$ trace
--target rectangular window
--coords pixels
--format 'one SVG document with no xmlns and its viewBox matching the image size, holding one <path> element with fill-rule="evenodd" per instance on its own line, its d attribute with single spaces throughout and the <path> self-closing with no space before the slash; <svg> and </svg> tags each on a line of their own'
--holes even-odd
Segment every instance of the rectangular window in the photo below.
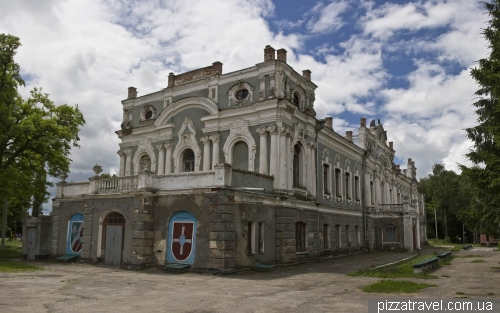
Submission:
<svg viewBox="0 0 500 313">
<path fill-rule="evenodd" d="M 324 190 L 324 194 L 330 194 L 329 185 L 328 183 L 329 167 L 327 164 L 323 164 L 323 180 Z"/>
<path fill-rule="evenodd" d="M 330 249 L 330 241 L 329 230 L 329 226 L 328 224 L 324 224 L 323 229 L 324 248 L 326 250 Z"/>
<path fill-rule="evenodd" d="M 395 226 L 387 226 L 386 225 L 385 230 L 384 242 L 398 242 L 397 239 L 397 227 Z"/>
<path fill-rule="evenodd" d="M 305 251 L 305 223 L 301 222 L 297 222 L 296 225 L 296 252 L 300 252 Z"/>
<path fill-rule="evenodd" d="M 259 253 L 264 253 L 264 233 L 265 227 L 263 222 L 259 222 Z"/>
<path fill-rule="evenodd" d="M 338 197 L 342 197 L 341 192 L 341 173 L 340 169 L 336 168 L 335 171 L 335 176 L 336 192 L 336 196 Z"/>
<path fill-rule="evenodd" d="M 397 196 L 397 203 L 400 204 L 401 204 L 401 195 L 398 191 Z"/>
<path fill-rule="evenodd" d="M 347 244 L 347 246 L 351 246 L 351 241 L 350 232 L 349 225 L 346 225 L 345 228 L 345 233 Z"/>
<path fill-rule="evenodd" d="M 347 199 L 351 199 L 351 190 L 350 177 L 350 173 L 347 173 L 346 171 L 345 176 L 345 194 Z"/>
<path fill-rule="evenodd" d="M 248 222 L 247 239 L 247 248 L 248 254 L 255 254 L 255 239 L 256 235 L 255 230 L 255 222 Z"/>
<path fill-rule="evenodd" d="M 211 92 L 211 98 L 214 99 L 215 99 L 215 89 L 212 89 Z"/>
<path fill-rule="evenodd" d="M 374 186 L 373 181 L 370 181 L 370 192 L 371 204 L 373 205 L 375 203 L 374 198 Z"/>
<path fill-rule="evenodd" d="M 360 246 L 360 233 L 359 226 L 355 226 L 356 240 L 356 245 L 359 246 Z"/>
<path fill-rule="evenodd" d="M 389 191 L 389 203 L 390 203 L 394 202 L 392 201 L 393 199 L 392 194 L 393 196 L 392 192 L 392 188 L 390 188 Z"/>
<path fill-rule="evenodd" d="M 359 201 L 360 200 L 359 183 L 359 177 L 357 176 L 355 176 L 354 189 L 355 187 L 355 200 Z"/>
<path fill-rule="evenodd" d="M 342 247 L 341 232 L 340 225 L 336 225 L 335 228 L 335 232 L 337 237 L 337 241 L 336 244 L 337 248 L 338 248 Z"/>
</svg>

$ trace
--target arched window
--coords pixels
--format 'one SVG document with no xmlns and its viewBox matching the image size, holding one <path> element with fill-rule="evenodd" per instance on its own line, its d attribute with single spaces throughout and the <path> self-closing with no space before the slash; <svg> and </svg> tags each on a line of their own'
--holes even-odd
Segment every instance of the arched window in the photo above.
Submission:
<svg viewBox="0 0 500 313">
<path fill-rule="evenodd" d="M 195 167 L 195 157 L 194 152 L 190 149 L 186 149 L 183 153 L 182 159 L 183 161 L 183 172 L 193 172 Z"/>
<path fill-rule="evenodd" d="M 298 93 L 296 91 L 293 95 L 293 103 L 298 109 L 300 105 L 300 98 Z"/>
<path fill-rule="evenodd" d="M 239 141 L 234 145 L 233 150 L 232 162 L 233 168 L 241 169 L 247 171 L 249 170 L 248 161 L 249 163 L 248 150 L 248 145 L 243 141 Z"/>
<path fill-rule="evenodd" d="M 293 186 L 296 187 L 303 187 L 302 177 L 301 177 L 303 172 L 302 167 L 303 165 L 301 144 L 297 143 L 294 147 L 293 164 Z"/>
<path fill-rule="evenodd" d="M 305 223 L 301 222 L 298 222 L 295 224 L 296 228 L 296 252 L 305 251 L 306 249 L 306 230 Z"/>
</svg>

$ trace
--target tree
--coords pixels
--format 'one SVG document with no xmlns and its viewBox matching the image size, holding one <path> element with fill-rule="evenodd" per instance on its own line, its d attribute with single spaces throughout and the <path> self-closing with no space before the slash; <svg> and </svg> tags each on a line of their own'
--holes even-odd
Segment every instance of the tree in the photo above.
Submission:
<svg viewBox="0 0 500 313">
<path fill-rule="evenodd" d="M 453 171 L 446 170 L 443 164 L 434 164 L 432 172 L 428 177 L 421 179 L 419 185 L 419 191 L 425 194 L 426 209 L 427 215 L 426 217 L 429 224 L 429 230 L 434 229 L 445 238 L 453 238 L 462 237 L 462 223 L 459 223 L 456 215 L 457 211 L 463 208 L 463 204 L 467 202 L 466 195 L 459 192 L 460 182 L 460 176 Z M 433 227 L 436 222 L 439 227 L 437 230 Z M 437 234 L 435 234 L 437 239 Z"/>
<path fill-rule="evenodd" d="M 490 18 L 482 34 L 489 43 L 490 54 L 485 58 L 478 61 L 479 65 L 471 70 L 471 75 L 480 88 L 475 92 L 476 100 L 473 105 L 476 109 L 477 120 L 478 124 L 471 128 L 466 128 L 467 136 L 473 143 L 471 150 L 466 156 L 477 166 L 469 167 L 461 165 L 462 174 L 470 179 L 471 184 L 485 195 L 481 200 L 483 208 L 481 212 L 498 225 L 500 221 L 500 104 L 499 100 L 500 94 L 500 86 L 499 82 L 500 74 L 500 0 L 494 0 L 490 2 L 485 2 L 484 6 Z"/>
<path fill-rule="evenodd" d="M 83 116 L 77 105 L 73 107 L 65 104 L 56 106 L 41 89 L 35 88 L 31 91 L 31 96 L 25 101 L 18 92 L 18 88 L 25 85 L 20 73 L 20 67 L 13 59 L 20 45 L 19 38 L 6 34 L 0 34 L 0 182 L 0 195 L 4 201 L 8 200 L 25 211 L 34 200 L 37 206 L 47 198 L 46 187 L 51 184 L 46 180 L 47 175 L 56 176 L 69 171 L 70 160 L 69 155 L 72 147 L 78 147 L 79 138 L 78 134 L 80 129 L 85 123 Z M 5 226 L 2 230 L 2 248 L 4 247 L 5 233 Z M 3 218 L 8 215 L 4 211 Z"/>
</svg>

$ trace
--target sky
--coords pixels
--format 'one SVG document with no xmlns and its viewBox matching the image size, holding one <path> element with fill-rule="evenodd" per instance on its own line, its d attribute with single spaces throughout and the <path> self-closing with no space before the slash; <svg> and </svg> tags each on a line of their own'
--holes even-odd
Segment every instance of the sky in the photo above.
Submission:
<svg viewBox="0 0 500 313">
<path fill-rule="evenodd" d="M 20 66 L 27 86 L 19 91 L 26 98 L 33 87 L 41 87 L 56 104 L 78 105 L 87 121 L 80 133 L 80 148 L 73 148 L 71 170 L 67 181 L 83 181 L 94 175 L 91 169 L 96 163 L 102 166 L 105 173 L 117 173 L 119 164 L 117 131 L 122 120 L 122 102 L 127 96 L 127 87 L 135 86 L 140 96 L 166 88 L 169 72 L 180 73 L 222 61 L 224 73 L 252 66 L 263 61 L 263 50 L 266 45 L 287 49 L 287 62 L 299 73 L 305 69 L 311 69 L 313 82 L 317 85 L 315 107 L 318 119 L 332 116 L 334 130 L 343 136 L 347 130 L 358 131 L 360 118 L 380 119 L 396 152 L 395 162 L 405 168 L 407 157 L 415 161 L 418 177 L 427 177 L 435 163 L 443 163 L 448 170 L 458 171 L 458 164 L 470 165 L 465 156 L 472 144 L 466 137 L 464 129 L 475 125 L 477 117 L 472 106 L 477 86 L 470 76 L 470 69 L 478 65 L 476 61 L 488 55 L 488 45 L 481 33 L 488 19 L 481 2 L 472 0 L 386 1 L 348 0 L 311 1 L 299 0 L 140 0 L 26 0 L 20 1 L 0 0 L 0 33 L 8 33 L 19 37 L 22 44 L 15 59 Z M 43 208 L 50 211 L 50 202 Z"/>
</svg>

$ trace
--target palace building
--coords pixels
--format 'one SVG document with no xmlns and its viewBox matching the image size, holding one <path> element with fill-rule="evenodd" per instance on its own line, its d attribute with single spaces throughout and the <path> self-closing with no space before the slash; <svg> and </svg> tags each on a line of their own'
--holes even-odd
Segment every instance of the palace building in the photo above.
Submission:
<svg viewBox="0 0 500 313">
<path fill-rule="evenodd" d="M 404 170 L 394 163 L 395 149 L 380 121 L 361 119 L 357 132 L 336 133 L 332 126 L 332 118 L 317 119 L 314 107 L 316 86 L 308 69 L 298 73 L 287 64 L 286 49 L 264 48 L 263 63 L 223 75 L 221 62 L 182 74 L 169 74 L 167 87 L 157 92 L 139 97 L 136 88 L 128 87 L 128 98 L 123 101 L 123 123 L 118 131 L 120 168 L 118 177 L 100 177 L 100 166 L 94 166 L 95 176 L 84 182 L 66 182 L 64 176 L 58 184 L 51 216 L 25 221 L 26 235 L 30 230 L 34 242 L 24 244 L 23 251 L 29 258 L 47 255 L 79 255 L 83 260 L 127 267 L 178 265 L 197 269 L 229 272 L 258 264 L 278 264 L 331 255 L 385 249 L 416 251 L 426 239 L 424 196 L 417 191 L 416 166 L 410 158 Z"/>
</svg>

